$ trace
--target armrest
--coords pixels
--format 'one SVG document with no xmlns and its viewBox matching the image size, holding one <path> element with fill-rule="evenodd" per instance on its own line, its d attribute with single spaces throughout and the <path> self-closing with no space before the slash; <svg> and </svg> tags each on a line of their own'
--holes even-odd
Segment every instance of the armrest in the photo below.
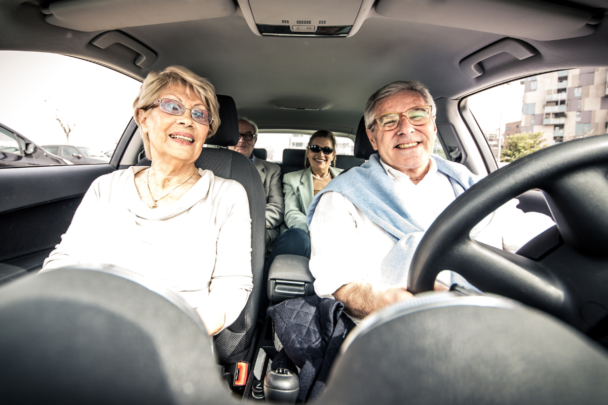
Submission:
<svg viewBox="0 0 608 405">
<path fill-rule="evenodd" d="M 267 290 L 269 300 L 273 303 L 277 303 L 287 299 L 314 295 L 314 278 L 310 272 L 308 264 L 309 258 L 296 255 L 278 255 L 275 259 L 269 270 L 268 286 Z"/>
</svg>

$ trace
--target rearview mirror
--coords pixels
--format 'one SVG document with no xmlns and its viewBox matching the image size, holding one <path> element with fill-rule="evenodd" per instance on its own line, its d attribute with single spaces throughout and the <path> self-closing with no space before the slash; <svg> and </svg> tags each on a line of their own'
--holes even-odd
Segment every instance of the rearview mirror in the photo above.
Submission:
<svg viewBox="0 0 608 405">
<path fill-rule="evenodd" d="M 77 153 L 75 153 L 71 156 L 78 158 L 82 158 L 82 155 Z"/>
<path fill-rule="evenodd" d="M 31 143 L 28 143 L 25 150 L 25 154 L 30 155 L 36 152 L 37 148 L 35 144 Z"/>
</svg>

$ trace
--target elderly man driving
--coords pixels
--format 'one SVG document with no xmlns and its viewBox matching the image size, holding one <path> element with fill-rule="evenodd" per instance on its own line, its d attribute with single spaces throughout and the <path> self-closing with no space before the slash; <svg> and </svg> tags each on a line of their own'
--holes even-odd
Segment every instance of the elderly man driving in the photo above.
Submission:
<svg viewBox="0 0 608 405">
<path fill-rule="evenodd" d="M 307 216 L 311 239 L 311 252 L 310 269 L 315 278 L 315 292 L 322 297 L 332 297 L 343 302 L 347 313 L 356 322 L 370 313 L 394 302 L 412 297 L 407 290 L 407 275 L 413 255 L 424 233 L 448 205 L 480 179 L 464 166 L 431 154 L 436 139 L 435 104 L 428 90 L 421 83 L 400 81 L 389 84 L 373 94 L 366 104 L 364 118 L 369 140 L 376 151 L 364 165 L 350 170 L 333 181 L 313 200 Z M 530 239 L 553 225 L 552 220 L 541 214 L 523 212 L 516 208 L 517 201 L 513 200 L 485 219 L 473 229 L 471 236 L 476 240 L 501 249 L 515 251 Z M 436 289 L 447 288 L 449 280 L 436 284 Z"/>
<path fill-rule="evenodd" d="M 279 235 L 280 231 L 280 225 L 283 221 L 284 215 L 284 199 L 282 190 L 280 166 L 253 156 L 253 151 L 257 141 L 258 131 L 257 125 L 252 121 L 246 118 L 240 118 L 238 122 L 240 137 L 238 144 L 228 148 L 244 155 L 253 162 L 261 177 L 265 189 L 266 205 L 265 217 L 266 219 L 266 228 L 265 239 L 267 248 L 271 250 Z"/>
</svg>

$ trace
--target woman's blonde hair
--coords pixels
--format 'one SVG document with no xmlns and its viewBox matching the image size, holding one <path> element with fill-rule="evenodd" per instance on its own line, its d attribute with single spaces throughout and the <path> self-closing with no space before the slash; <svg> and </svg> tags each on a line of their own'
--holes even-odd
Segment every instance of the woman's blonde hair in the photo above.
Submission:
<svg viewBox="0 0 608 405">
<path fill-rule="evenodd" d="M 306 169 L 308 162 L 308 149 L 311 145 L 313 140 L 317 138 L 325 138 L 330 140 L 332 144 L 332 148 L 334 149 L 334 157 L 333 161 L 334 167 L 336 166 L 337 158 L 336 144 L 336 140 L 335 136 L 332 131 L 324 130 L 319 130 L 312 134 L 308 142 L 307 149 L 305 155 L 305 159 L 304 166 Z"/>
<path fill-rule="evenodd" d="M 134 118 L 139 127 L 139 111 L 148 107 L 155 101 L 156 101 L 164 89 L 173 85 L 178 85 L 184 88 L 189 96 L 191 91 L 204 102 L 213 120 L 209 126 L 208 138 L 215 134 L 221 123 L 219 116 L 219 105 L 214 87 L 208 80 L 199 76 L 190 70 L 182 66 L 171 66 L 162 71 L 153 71 L 148 74 L 141 87 L 140 91 L 133 104 L 134 110 Z M 145 153 L 148 158 L 151 157 L 148 134 L 142 132 L 141 135 L 144 142 Z"/>
</svg>

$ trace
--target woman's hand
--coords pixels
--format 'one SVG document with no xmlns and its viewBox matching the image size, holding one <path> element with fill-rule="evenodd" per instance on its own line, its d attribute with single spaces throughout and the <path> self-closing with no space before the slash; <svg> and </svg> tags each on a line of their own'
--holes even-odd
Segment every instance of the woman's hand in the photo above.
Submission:
<svg viewBox="0 0 608 405">
<path fill-rule="evenodd" d="M 212 336 L 221 330 L 225 323 L 225 312 L 221 309 L 215 308 L 211 306 L 206 306 L 195 309 L 201 318 L 207 329 L 209 335 Z"/>
</svg>

